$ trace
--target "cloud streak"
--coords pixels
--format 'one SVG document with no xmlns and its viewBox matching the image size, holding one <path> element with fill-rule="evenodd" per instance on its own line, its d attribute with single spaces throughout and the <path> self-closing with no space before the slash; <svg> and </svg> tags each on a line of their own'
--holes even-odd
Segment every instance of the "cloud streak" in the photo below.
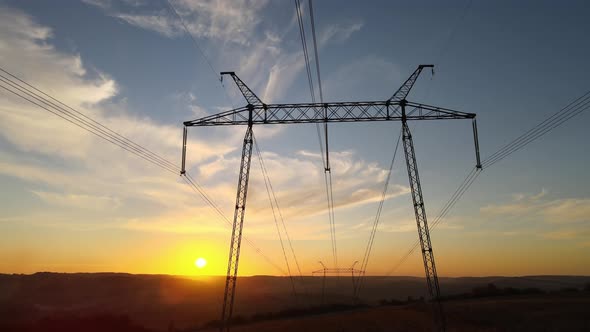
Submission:
<svg viewBox="0 0 590 332">
<path fill-rule="evenodd" d="M 32 197 L 44 203 L 44 214 L 47 220 L 81 220 L 98 223 L 106 227 L 141 231 L 183 232 L 219 231 L 218 218 L 203 201 L 195 200 L 194 193 L 177 178 L 171 179 L 168 174 L 119 148 L 112 146 L 82 130 L 13 96 L 0 99 L 0 135 L 11 150 L 0 153 L 0 173 L 21 180 Z M 105 73 L 88 71 L 79 55 L 62 52 L 51 45 L 52 30 L 36 23 L 29 15 L 13 10 L 3 10 L 1 14 L 1 48 L 14 51 L 1 53 L 2 60 L 17 69 L 17 74 L 83 112 L 109 127 L 172 161 L 177 160 L 182 137 L 179 128 L 158 123 L 151 119 L 127 114 L 124 105 L 117 105 L 112 99 L 120 94 L 117 82 Z M 301 151 L 289 157 L 265 151 L 264 158 L 285 217 L 304 225 L 316 216 L 326 213 L 325 191 L 317 154 Z M 191 134 L 189 141 L 189 163 L 214 200 L 222 207 L 232 206 L 235 195 L 235 179 L 239 155 L 233 142 L 241 140 L 242 130 L 235 129 L 221 141 L 206 136 Z M 374 163 L 367 163 L 350 151 L 332 153 L 335 183 L 334 199 L 338 214 L 350 208 L 374 203 L 379 200 L 386 170 Z M 244 67 L 257 66 L 260 59 L 270 54 L 278 55 L 277 69 L 283 74 L 275 76 L 271 73 L 272 91 L 266 90 L 269 99 L 286 89 L 302 66 L 299 54 L 283 54 L 279 46 L 280 37 L 268 33 L 262 42 L 262 53 L 252 53 L 253 58 L 246 61 Z M 257 161 L 253 161 L 252 183 L 249 199 L 249 216 L 256 234 L 272 234 L 269 206 L 260 174 L 256 175 Z M 313 231 L 301 229 L 299 234 L 316 238 L 327 231 L 327 226 L 318 225 Z M 407 194 L 408 188 L 392 184 L 388 199 Z M 257 131 L 257 138 L 276 135 L 276 131 Z M 22 218 L 38 218 L 38 213 L 20 213 Z M 194 96 L 188 96 L 190 103 L 196 105 Z M 106 106 L 115 106 L 116 112 L 109 111 Z M 225 210 L 226 215 L 231 217 L 233 211 Z M 27 49 L 26 56 L 22 55 L 21 49 Z M 39 71 L 41 63 L 47 69 Z"/>
<path fill-rule="evenodd" d="M 331 42 L 335 43 L 339 43 L 343 42 L 347 40 L 351 37 L 353 33 L 361 30 L 363 26 L 363 22 L 357 22 L 346 25 L 342 24 L 338 24 L 328 25 L 320 34 L 319 43 L 322 47 Z"/>
<path fill-rule="evenodd" d="M 183 34 L 182 26 L 176 20 L 165 13 L 150 15 L 135 15 L 119 13 L 115 13 L 111 15 L 129 24 L 143 29 L 155 31 L 167 37 L 176 37 Z"/>
<path fill-rule="evenodd" d="M 535 216 L 543 220 L 548 223 L 555 224 L 584 223 L 590 222 L 590 199 L 586 198 L 571 198 L 550 200 L 545 199 L 547 192 L 544 188 L 540 193 L 533 195 L 518 194 L 514 196 L 514 202 L 503 204 L 492 204 L 484 206 L 480 210 L 484 215 L 495 216 L 507 216 L 512 217 Z"/>
</svg>

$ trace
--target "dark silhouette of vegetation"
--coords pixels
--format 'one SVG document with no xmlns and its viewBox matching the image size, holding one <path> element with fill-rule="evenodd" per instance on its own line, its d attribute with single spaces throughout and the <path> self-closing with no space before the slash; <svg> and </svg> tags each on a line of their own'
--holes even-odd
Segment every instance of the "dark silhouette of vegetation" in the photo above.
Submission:
<svg viewBox="0 0 590 332">
<path fill-rule="evenodd" d="M 108 315 L 100 315 L 83 317 L 79 316 L 52 316 L 43 318 L 34 323 L 25 325 L 15 324 L 0 326 L 0 331 L 25 332 L 77 332 L 81 331 L 90 332 L 101 332 L 105 331 L 114 332 L 153 332 L 153 331 L 138 325 L 131 321 L 128 316 L 120 315 Z"/>
<path fill-rule="evenodd" d="M 441 300 L 445 301 L 448 300 L 471 299 L 491 297 L 527 295 L 537 295 L 546 294 L 547 292 L 541 289 L 533 287 L 519 289 L 513 287 L 499 288 L 493 283 L 486 284 L 488 285 L 473 288 L 470 293 L 464 293 L 442 296 Z M 424 298 L 422 297 L 416 300 L 410 296 L 405 301 L 396 299 L 383 299 L 379 301 L 379 306 L 391 306 L 404 305 L 419 302 L 424 302 Z M 580 289 L 573 287 L 567 287 L 550 293 L 572 294 L 579 293 Z M 590 292 L 590 283 L 585 285 L 584 291 Z"/>
<path fill-rule="evenodd" d="M 522 295 L 532 295 L 545 294 L 546 292 L 538 288 L 531 287 L 522 289 L 510 287 L 503 288 L 499 288 L 492 283 L 489 283 L 488 285 L 480 287 L 474 287 L 471 293 L 465 293 L 453 295 L 449 295 L 442 297 L 443 300 L 464 299 L 480 298 L 489 297 L 507 296 Z"/>
<path fill-rule="evenodd" d="M 368 305 L 362 304 L 357 305 L 337 304 L 332 305 L 320 306 L 305 308 L 292 308 L 283 310 L 276 312 L 268 312 L 255 314 L 247 318 L 242 316 L 233 316 L 231 324 L 234 325 L 241 325 L 254 323 L 264 321 L 294 318 L 306 316 L 318 315 L 330 313 L 340 312 L 370 307 Z M 220 321 L 218 320 L 212 320 L 202 326 L 200 329 L 206 329 L 219 327 Z M 194 330 L 185 330 L 188 331 L 195 331 Z"/>
<path fill-rule="evenodd" d="M 548 292 L 538 288 L 532 287 L 519 289 L 519 288 L 508 287 L 504 288 L 499 288 L 492 283 L 488 284 L 489 285 L 474 288 L 471 293 L 467 293 L 448 295 L 440 298 L 443 300 L 468 299 L 490 297 L 506 296 L 525 295 L 536 295 L 547 294 Z M 579 293 L 580 289 L 573 287 L 566 287 L 558 290 L 549 292 L 555 294 L 572 294 Z M 587 284 L 585 289 L 590 288 Z"/>
<path fill-rule="evenodd" d="M 391 299 L 389 300 L 383 299 L 379 301 L 379 305 L 382 306 L 396 306 L 409 304 L 414 303 L 421 303 L 425 302 L 425 300 L 423 296 L 419 297 L 420 298 L 415 299 L 411 296 L 407 296 L 407 300 L 403 301 L 404 300 Z"/>
<path fill-rule="evenodd" d="M 568 287 L 560 289 L 560 292 L 565 293 L 576 293 L 580 291 L 578 288 L 572 287 Z"/>
</svg>

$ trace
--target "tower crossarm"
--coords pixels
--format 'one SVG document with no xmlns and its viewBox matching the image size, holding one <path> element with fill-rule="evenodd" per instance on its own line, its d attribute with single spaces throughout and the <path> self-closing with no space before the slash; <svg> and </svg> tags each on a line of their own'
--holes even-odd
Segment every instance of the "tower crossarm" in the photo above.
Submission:
<svg viewBox="0 0 590 332">
<path fill-rule="evenodd" d="M 252 105 L 252 124 L 280 124 L 339 122 L 380 121 L 402 121 L 401 103 L 406 102 L 406 120 L 474 119 L 476 114 L 462 112 L 444 108 L 411 102 L 365 101 L 367 102 L 341 102 L 319 103 L 278 104 L 258 105 Z M 248 125 L 250 108 L 247 106 L 190 121 L 184 122 L 184 126 L 211 126 L 234 125 Z"/>
<path fill-rule="evenodd" d="M 423 104 L 406 101 L 406 112 L 407 120 L 430 120 L 434 119 L 438 120 L 443 119 L 474 119 L 477 115 L 474 113 L 468 113 L 445 108 Z"/>
</svg>

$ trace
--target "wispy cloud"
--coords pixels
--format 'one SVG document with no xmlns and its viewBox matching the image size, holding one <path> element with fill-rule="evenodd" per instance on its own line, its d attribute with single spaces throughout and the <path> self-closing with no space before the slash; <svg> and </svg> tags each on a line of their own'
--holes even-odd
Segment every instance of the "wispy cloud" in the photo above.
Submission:
<svg viewBox="0 0 590 332">
<path fill-rule="evenodd" d="M 284 96 L 304 67 L 303 53 L 298 49 L 287 49 L 282 37 L 295 27 L 292 23 L 282 27 L 283 31 L 275 31 L 268 27 L 261 26 L 263 13 L 268 4 L 268 0 L 246 0 L 194 1 L 177 0 L 172 3 L 182 19 L 181 23 L 168 7 L 156 8 L 148 4 L 129 7 L 114 5 L 110 2 L 99 1 L 92 4 L 104 11 L 107 15 L 117 18 L 130 25 L 157 33 L 170 38 L 176 38 L 185 34 L 183 23 L 205 51 L 208 57 L 217 53 L 216 59 L 212 62 L 215 67 L 226 67 L 237 72 L 266 102 L 273 102 Z M 237 98 L 237 94 L 230 89 L 231 93 Z"/>
<path fill-rule="evenodd" d="M 349 39 L 353 33 L 361 30 L 363 26 L 363 22 L 354 22 L 356 23 L 344 24 L 335 24 L 329 25 L 321 31 L 319 38 L 319 45 L 323 46 L 331 42 L 334 43 L 340 43 L 345 41 Z"/>
<path fill-rule="evenodd" d="M 177 2 L 181 16 L 185 17 L 189 21 L 188 26 L 192 33 L 198 36 L 213 38 L 218 38 L 225 41 L 234 42 L 239 44 L 248 45 L 254 30 L 260 22 L 262 18 L 260 12 L 267 4 L 269 0 L 233 0 L 211 1 L 191 1 L 183 0 Z"/>
<path fill-rule="evenodd" d="M 253 32 L 261 21 L 260 11 L 267 5 L 268 0 L 234 0 L 202 1 L 177 0 L 171 2 L 191 34 L 199 38 L 208 38 L 244 45 L 250 45 Z M 130 24 L 140 28 L 154 31 L 168 37 L 175 37 L 184 33 L 182 24 L 177 20 L 176 15 L 170 12 L 167 4 L 161 9 L 155 10 L 150 2 L 125 0 L 123 4 L 131 7 L 133 12 L 123 12 L 125 6 L 115 6 L 112 1 L 104 0 L 84 0 L 87 4 L 95 6 L 103 10 L 109 15 L 119 18 Z"/>
<path fill-rule="evenodd" d="M 541 213 L 547 218 L 547 220 L 553 223 L 590 223 L 590 199 L 586 198 L 572 198 L 570 199 L 561 199 L 549 202 L 543 205 Z"/>
<path fill-rule="evenodd" d="M 110 196 L 102 196 L 79 194 L 73 194 L 71 193 L 67 194 L 54 192 L 40 191 L 31 191 L 37 196 L 50 205 L 58 206 L 63 208 L 93 210 L 116 209 L 120 207 L 121 203 L 120 199 Z"/>
<path fill-rule="evenodd" d="M 590 198 L 577 198 L 555 199 L 553 200 L 547 199 L 548 191 L 544 189 L 537 194 L 519 194 L 513 195 L 514 199 L 513 202 L 502 204 L 492 204 L 484 206 L 479 210 L 484 214 L 494 216 L 510 216 L 514 217 L 523 216 L 540 218 L 546 222 L 555 224 L 576 223 L 581 223 L 590 222 Z"/>
<path fill-rule="evenodd" d="M 264 152 L 263 157 L 271 179 L 284 216 L 291 218 L 301 219 L 322 214 L 327 212 L 326 196 L 323 179 L 323 174 L 317 164 L 317 160 L 313 154 L 301 152 L 293 156 L 285 156 L 269 152 Z M 349 152 L 334 152 L 330 155 L 334 171 L 333 176 L 338 185 L 334 187 L 334 203 L 337 210 L 342 212 L 346 209 L 380 201 L 383 184 L 387 171 L 374 164 L 365 162 L 355 154 Z M 206 179 L 218 175 L 233 173 L 240 161 L 237 156 L 232 158 L 221 158 L 206 164 L 202 164 L 199 170 L 199 175 Z M 269 220 L 272 216 L 265 191 L 261 189 L 249 191 L 249 213 L 255 218 L 262 220 Z M 252 188 L 264 188 L 264 184 L 260 172 L 257 158 L 254 157 L 251 174 Z M 391 199 L 409 193 L 409 188 L 394 184 L 389 186 L 389 192 L 385 199 Z M 232 186 L 228 186 L 228 195 L 235 190 Z"/>
<path fill-rule="evenodd" d="M 63 218 L 75 220 L 82 215 L 80 210 L 93 209 L 92 220 L 111 220 L 103 224 L 110 227 L 149 231 L 194 232 L 205 222 L 218 223 L 219 218 L 177 178 L 78 128 L 13 96 L 7 96 L 0 100 L 0 134 L 11 149 L 0 153 L 0 174 L 22 180 L 31 195 L 44 202 L 44 214 L 48 220 Z M 3 63 L 9 63 L 19 75 L 111 128 L 173 161 L 177 160 L 182 138 L 180 128 L 159 123 L 149 118 L 129 115 L 122 106 L 112 100 L 120 94 L 117 82 L 107 74 L 98 71 L 88 72 L 80 55 L 61 52 L 51 44 L 51 30 L 36 23 L 29 15 L 13 10 L 1 10 L 0 15 L 0 44 L 7 51 L 0 54 Z M 317 156 L 304 150 L 288 156 L 264 152 L 264 158 L 286 218 L 298 220 L 302 226 L 313 216 L 326 213 L 325 190 Z M 188 164 L 194 167 L 197 176 L 214 200 L 223 207 L 232 206 L 235 195 L 235 180 L 227 174 L 235 174 L 239 160 L 234 142 L 240 140 L 244 130 L 234 130 L 222 140 L 191 134 L 188 144 L 190 152 Z M 333 151 L 334 178 L 338 184 L 333 194 L 338 214 L 346 209 L 379 201 L 386 171 L 377 164 L 364 161 L 352 151 Z M 257 170 L 257 161 L 253 161 L 252 184 L 249 199 L 249 214 L 253 221 L 253 230 L 263 234 L 269 233 L 270 212 L 262 179 Z M 294 56 L 279 49 L 280 38 L 273 34 L 267 34 L 261 43 L 266 47 L 264 53 L 278 55 L 279 68 L 293 67 Z M 324 225 L 307 229 L 299 228 L 301 235 L 315 237 L 328 229 Z M 388 199 L 407 194 L 409 188 L 391 184 Z M 275 90 L 264 93 L 271 99 L 288 86 L 277 83 Z M 277 135 L 272 129 L 257 131 L 257 137 Z M 198 107 L 195 96 L 187 94 L 179 97 Z M 108 213 L 119 210 L 126 217 L 114 218 Z M 115 105 L 118 111 L 112 112 L 106 105 Z M 215 226 L 202 226 L 213 231 Z M 230 218 L 233 211 L 225 211 Z M 24 217 L 37 218 L 32 214 Z"/>
<path fill-rule="evenodd" d="M 539 236 L 544 239 L 549 240 L 557 241 L 561 241 L 568 244 L 572 246 L 576 246 L 580 248 L 585 248 L 590 247 L 590 231 L 587 227 L 576 225 L 569 225 L 564 228 L 559 228 L 555 230 L 547 232 L 540 233 Z"/>
<path fill-rule="evenodd" d="M 543 238 L 555 240 L 567 240 L 576 238 L 579 234 L 575 231 L 571 230 L 559 230 L 561 231 L 556 231 L 544 233 L 542 235 Z"/>
<path fill-rule="evenodd" d="M 183 33 L 182 27 L 180 23 L 163 10 L 161 13 L 149 15 L 137 15 L 118 13 L 114 13 L 112 16 L 120 19 L 131 25 L 148 30 L 151 30 L 159 33 L 167 37 L 173 37 L 182 35 Z"/>
<path fill-rule="evenodd" d="M 110 0 L 82 0 L 82 2 L 92 6 L 95 6 L 103 9 L 107 9 L 111 8 L 112 4 L 112 1 Z"/>
<path fill-rule="evenodd" d="M 115 205 L 128 203 L 136 199 L 151 200 L 156 204 L 161 204 L 163 196 L 154 196 L 154 192 L 164 193 L 169 202 L 183 203 L 174 193 L 180 190 L 191 193 L 175 180 L 171 181 L 161 170 L 55 116 L 44 111 L 6 92 L 0 100 L 0 132 L 5 144 L 10 144 L 12 149 L 1 154 L 0 173 L 21 179 L 29 184 L 33 193 L 59 210 L 63 206 L 76 203 L 82 206 L 99 206 L 108 202 Z M 104 102 L 119 94 L 116 82 L 101 72 L 88 73 L 79 55 L 63 53 L 51 45 L 51 30 L 35 23 L 31 17 L 21 12 L 3 7 L 0 13 L 0 46 L 5 50 L 0 56 L 2 62 L 10 65 L 9 69 L 30 82 L 113 129 L 171 160 L 177 160 L 181 135 L 177 127 L 159 124 L 152 120 L 128 115 L 123 109 L 113 113 L 104 108 Z M 211 157 L 232 152 L 235 148 L 219 142 L 210 142 L 194 137 L 189 143 L 194 152 L 191 156 L 191 163 L 197 163 Z"/>
</svg>

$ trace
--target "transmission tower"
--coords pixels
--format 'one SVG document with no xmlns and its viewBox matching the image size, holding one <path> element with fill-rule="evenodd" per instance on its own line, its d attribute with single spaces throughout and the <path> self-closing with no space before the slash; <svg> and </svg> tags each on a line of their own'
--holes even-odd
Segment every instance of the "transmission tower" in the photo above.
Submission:
<svg viewBox="0 0 590 332">
<path fill-rule="evenodd" d="M 424 68 L 433 68 L 433 65 L 420 65 L 391 97 L 384 101 L 275 104 L 265 104 L 258 97 L 234 72 L 221 72 L 222 77 L 229 74 L 247 101 L 246 106 L 194 120 L 184 122 L 184 132 L 181 175 L 185 173 L 187 127 L 239 125 L 247 125 L 246 133 L 244 137 L 230 247 L 228 265 L 221 320 L 220 331 L 229 331 L 233 308 L 244 219 L 252 151 L 252 131 L 254 125 L 347 122 L 388 121 L 402 121 L 403 142 L 410 185 L 419 238 L 421 247 L 429 297 L 433 305 L 433 314 L 436 327 L 440 331 L 446 331 L 446 325 L 440 297 L 440 290 L 418 171 L 412 136 L 407 121 L 420 120 L 436 120 L 471 119 L 476 153 L 476 167 L 481 168 L 475 114 L 407 101 L 406 98 Z"/>
<path fill-rule="evenodd" d="M 312 276 L 315 276 L 319 274 L 323 275 L 322 282 L 321 305 L 327 304 L 325 302 L 325 296 L 326 278 L 328 274 L 334 274 L 338 276 L 345 274 L 350 273 L 352 278 L 352 296 L 353 304 L 357 304 L 356 291 L 355 293 L 357 279 L 354 277 L 364 273 L 365 271 L 354 268 L 358 261 L 355 261 L 350 268 L 328 268 L 323 264 L 320 260 L 319 263 L 322 267 L 322 269 L 312 271 Z"/>
</svg>

